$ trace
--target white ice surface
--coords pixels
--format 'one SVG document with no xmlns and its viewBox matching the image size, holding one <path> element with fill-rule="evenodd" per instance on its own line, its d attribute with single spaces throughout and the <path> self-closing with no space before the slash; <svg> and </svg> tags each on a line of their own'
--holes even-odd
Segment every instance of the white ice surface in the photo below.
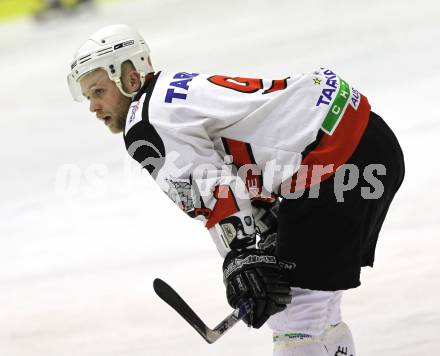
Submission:
<svg viewBox="0 0 440 356">
<path fill-rule="evenodd" d="M 0 356 L 251 355 L 271 355 L 271 337 L 269 329 L 249 330 L 241 324 L 214 345 L 208 345 L 153 293 L 152 280 L 159 275 L 174 286 L 212 326 L 228 313 L 220 271 L 221 260 L 203 227 L 177 210 L 126 154 L 121 136 L 112 136 L 82 105 L 71 102 L 65 80 L 72 53 L 89 34 L 104 25 L 121 22 L 135 25 L 151 45 L 155 69 L 179 70 L 280 78 L 292 72 L 310 71 L 321 65 L 329 66 L 368 96 L 374 110 L 383 116 L 399 137 L 406 156 L 407 176 L 390 210 L 379 241 L 375 268 L 363 271 L 363 286 L 346 293 L 343 303 L 344 318 L 352 328 L 360 356 L 432 356 L 440 353 L 440 213 L 439 142 L 440 126 L 439 96 L 440 64 L 440 3 L 436 1 L 355 1 L 229 0 L 220 1 L 132 0 L 110 4 L 92 15 L 56 20 L 40 26 L 26 20 L 0 25 L 0 198 Z"/>
</svg>

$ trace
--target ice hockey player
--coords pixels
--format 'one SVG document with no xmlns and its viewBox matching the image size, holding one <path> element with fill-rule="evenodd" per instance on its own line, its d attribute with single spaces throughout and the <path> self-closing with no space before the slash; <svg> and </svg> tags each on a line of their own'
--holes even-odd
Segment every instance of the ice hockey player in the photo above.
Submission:
<svg viewBox="0 0 440 356">
<path fill-rule="evenodd" d="M 366 97 L 328 68 L 320 68 L 308 74 L 290 74 L 284 78 L 271 80 L 186 72 L 154 72 L 147 43 L 135 30 L 125 25 L 112 25 L 97 31 L 75 53 L 67 83 L 75 100 L 88 99 L 91 111 L 114 133 L 123 133 L 127 152 L 148 171 L 168 196 L 189 216 L 203 221 L 224 260 L 223 272 L 228 302 L 234 308 L 244 301 L 253 301 L 253 310 L 244 320 L 255 329 L 267 323 L 274 333 L 274 355 L 316 356 L 329 355 L 356 355 L 349 327 L 342 321 L 340 308 L 343 291 L 360 286 L 360 271 L 362 266 L 373 266 L 377 239 L 390 204 L 404 177 L 403 155 L 396 137 L 384 121 L 372 111 Z"/>
</svg>

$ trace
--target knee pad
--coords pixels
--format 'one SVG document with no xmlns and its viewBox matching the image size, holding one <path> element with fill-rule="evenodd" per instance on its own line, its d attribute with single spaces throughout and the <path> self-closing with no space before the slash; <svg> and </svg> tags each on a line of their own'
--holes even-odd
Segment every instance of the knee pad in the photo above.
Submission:
<svg viewBox="0 0 440 356">
<path fill-rule="evenodd" d="M 342 322 L 337 325 L 328 327 L 320 336 L 314 336 L 298 333 L 280 333 L 274 332 L 274 340 L 273 356 L 330 356 L 355 356 L 355 349 L 351 331 L 345 323 Z"/>
<path fill-rule="evenodd" d="M 328 355 L 345 356 L 355 356 L 355 347 L 353 337 L 348 325 L 342 322 L 337 325 L 327 328 L 327 329 L 322 336 L 322 341 L 328 351 Z"/>
<path fill-rule="evenodd" d="M 274 343 L 273 348 L 273 356 L 329 356 L 324 346 L 319 337 L 298 333 L 285 333 L 283 334 L 274 332 L 274 336 L 273 339 Z"/>
</svg>

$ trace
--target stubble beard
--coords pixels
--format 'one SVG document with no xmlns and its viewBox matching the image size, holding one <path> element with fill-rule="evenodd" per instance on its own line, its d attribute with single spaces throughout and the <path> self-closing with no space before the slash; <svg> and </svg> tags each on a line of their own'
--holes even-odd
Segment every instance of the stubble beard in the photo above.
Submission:
<svg viewBox="0 0 440 356">
<path fill-rule="evenodd" d="M 120 95 L 119 102 L 115 110 L 114 121 L 109 127 L 111 131 L 112 132 L 116 134 L 116 133 L 120 133 L 124 131 L 125 129 L 127 115 L 131 102 L 131 98 L 126 97 L 121 94 Z"/>
</svg>

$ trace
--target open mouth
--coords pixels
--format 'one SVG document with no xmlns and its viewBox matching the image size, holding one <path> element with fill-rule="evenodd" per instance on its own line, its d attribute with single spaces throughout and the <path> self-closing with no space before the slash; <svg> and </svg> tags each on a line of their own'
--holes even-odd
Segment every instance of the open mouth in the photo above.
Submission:
<svg viewBox="0 0 440 356">
<path fill-rule="evenodd" d="M 107 116 L 103 118 L 103 120 L 105 124 L 106 125 L 108 126 L 110 122 L 111 118 L 111 116 Z"/>
</svg>

